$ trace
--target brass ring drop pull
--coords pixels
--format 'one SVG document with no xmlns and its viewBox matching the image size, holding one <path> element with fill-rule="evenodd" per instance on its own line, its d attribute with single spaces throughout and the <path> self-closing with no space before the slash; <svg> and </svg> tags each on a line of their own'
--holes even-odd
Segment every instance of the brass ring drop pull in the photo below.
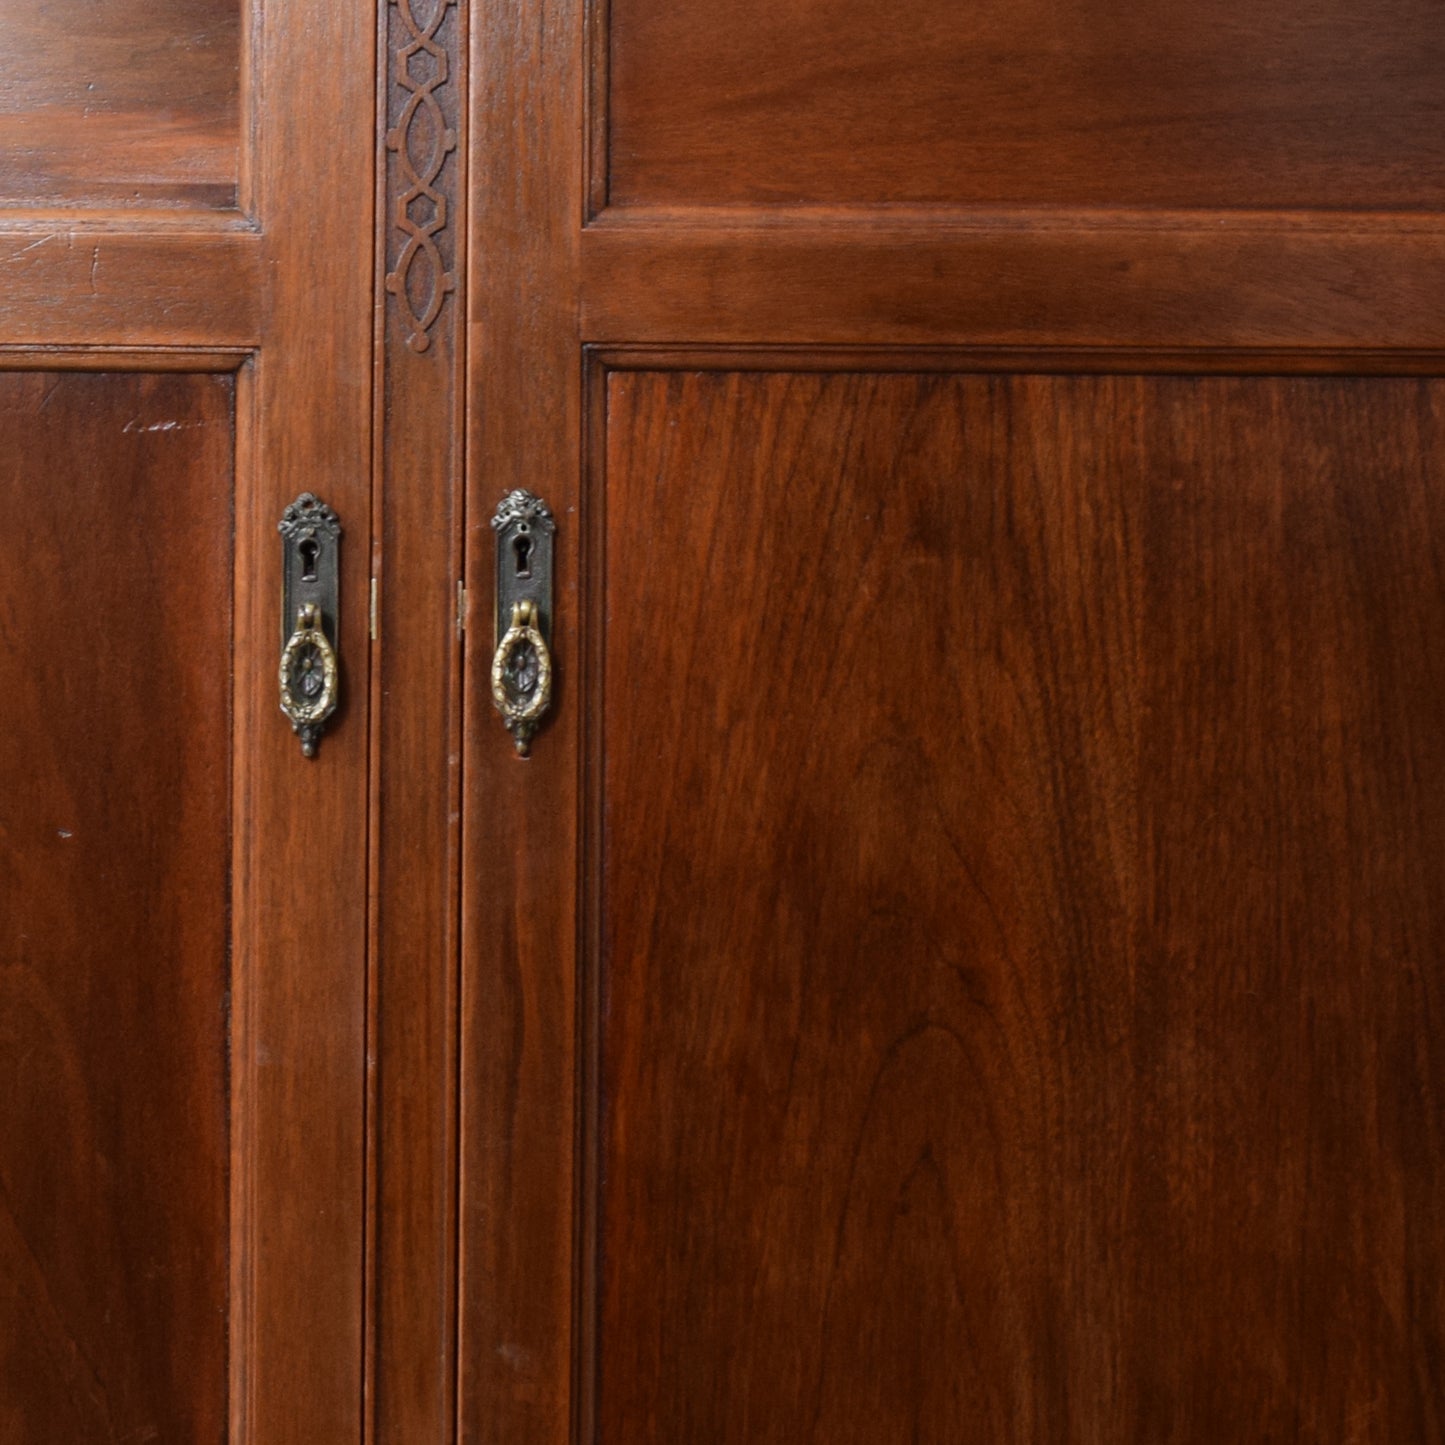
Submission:
<svg viewBox="0 0 1445 1445">
<path fill-rule="evenodd" d="M 296 628 L 284 647 L 279 667 L 280 707 L 301 740 L 303 755 L 314 758 L 323 724 L 337 706 L 337 656 L 322 628 L 320 610 L 314 603 L 307 603 L 298 610 Z"/>
<path fill-rule="evenodd" d="M 491 679 L 493 700 L 513 738 L 517 755 L 526 758 L 531 740 L 550 704 L 552 677 L 552 662 L 546 642 L 536 624 L 539 620 L 533 601 L 524 600 L 513 604 L 510 626 L 498 645 L 492 664 Z"/>
</svg>

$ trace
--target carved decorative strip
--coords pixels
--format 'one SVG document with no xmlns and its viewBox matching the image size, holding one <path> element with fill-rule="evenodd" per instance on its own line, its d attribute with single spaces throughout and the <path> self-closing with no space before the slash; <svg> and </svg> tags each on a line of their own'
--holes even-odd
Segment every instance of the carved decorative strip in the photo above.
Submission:
<svg viewBox="0 0 1445 1445">
<path fill-rule="evenodd" d="M 447 230 L 453 174 L 447 160 L 457 147 L 456 101 L 448 86 L 453 63 L 448 44 L 439 34 L 459 0 L 389 0 L 399 26 L 392 22 L 391 94 L 401 100 L 386 136 L 386 147 L 397 159 L 389 171 L 388 192 L 392 221 L 399 245 L 384 283 L 387 291 L 395 298 L 409 348 L 419 353 L 429 349 L 430 333 L 457 281 L 447 261 L 452 242 Z"/>
</svg>

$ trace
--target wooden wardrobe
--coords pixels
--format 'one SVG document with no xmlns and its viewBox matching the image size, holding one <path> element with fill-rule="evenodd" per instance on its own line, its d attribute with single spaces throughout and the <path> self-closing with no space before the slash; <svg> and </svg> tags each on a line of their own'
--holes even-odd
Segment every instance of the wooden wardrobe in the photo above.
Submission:
<svg viewBox="0 0 1445 1445">
<path fill-rule="evenodd" d="M 1443 1445 L 1445 1428 L 1445 12 L 1431 0 L 729 0 L 94 0 L 0 9 L 0 1441 L 46 1445 Z"/>
</svg>

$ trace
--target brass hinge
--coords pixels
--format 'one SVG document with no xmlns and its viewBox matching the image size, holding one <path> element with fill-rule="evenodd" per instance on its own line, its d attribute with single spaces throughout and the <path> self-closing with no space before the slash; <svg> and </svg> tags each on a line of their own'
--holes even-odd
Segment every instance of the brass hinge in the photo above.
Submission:
<svg viewBox="0 0 1445 1445">
<path fill-rule="evenodd" d="M 376 642 L 378 638 L 378 578 L 374 576 L 370 578 L 369 611 L 369 637 L 372 642 Z"/>
<path fill-rule="evenodd" d="M 459 580 L 456 584 L 457 601 L 456 606 L 456 632 L 459 639 L 463 637 L 466 629 L 469 606 L 469 598 L 467 590 L 463 581 Z"/>
</svg>

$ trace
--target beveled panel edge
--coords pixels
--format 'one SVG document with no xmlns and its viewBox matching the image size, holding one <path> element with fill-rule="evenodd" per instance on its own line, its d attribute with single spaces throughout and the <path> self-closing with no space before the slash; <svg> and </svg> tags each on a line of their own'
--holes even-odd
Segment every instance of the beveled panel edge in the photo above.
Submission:
<svg viewBox="0 0 1445 1445">
<path fill-rule="evenodd" d="M 596 222 L 609 213 L 610 159 L 610 0 L 584 0 L 585 26 L 583 73 L 583 112 L 585 131 L 581 154 L 584 175 L 583 222 Z"/>
<path fill-rule="evenodd" d="M 6 281 L 0 320 L 0 344 L 16 347 L 192 348 L 211 352 L 255 347 L 260 338 L 262 237 L 252 229 L 123 231 L 89 230 L 69 224 L 0 231 L 0 270 Z"/>
<path fill-rule="evenodd" d="M 578 1095 L 574 1125 L 574 1188 L 572 1380 L 575 1445 L 596 1445 L 600 1411 L 601 1355 L 601 1184 L 603 964 L 606 721 L 604 716 L 607 600 L 606 540 L 608 379 L 615 367 L 601 348 L 582 348 L 582 422 L 579 503 L 581 509 L 580 550 L 578 695 L 579 761 L 576 807 L 578 898 L 575 955 L 576 978 L 575 1067 Z"/>
<path fill-rule="evenodd" d="M 1445 350 L 1445 228 L 1437 224 L 1230 229 L 1226 227 L 960 228 L 901 224 L 875 213 L 875 224 L 630 225 L 585 227 L 581 233 L 583 341 L 601 343 L 847 346 L 934 346 L 1272 350 L 1283 352 Z"/>
<path fill-rule="evenodd" d="M 1112 232 L 1229 231 L 1300 232 L 1316 234 L 1427 233 L 1445 235 L 1445 211 L 1427 209 L 1373 210 L 1338 207 L 1285 208 L 1131 207 L 1025 205 L 1007 206 L 868 204 L 717 205 L 669 205 L 605 203 L 588 212 L 585 228 L 599 230 L 659 230 L 847 232 L 1052 232 L 1099 231 Z"/>
<path fill-rule="evenodd" d="M 136 233 L 179 233 L 206 234 L 259 231 L 260 227 L 255 218 L 243 210 L 234 207 L 209 209 L 190 207 L 148 210 L 131 207 L 114 208 L 28 207 L 0 205 L 0 235 L 18 232 L 36 234 L 53 231 Z"/>
<path fill-rule="evenodd" d="M 1207 347 L 1176 349 L 1144 348 L 995 347 L 839 346 L 592 343 L 583 348 L 588 358 L 608 371 L 726 371 L 1069 374 L 1149 375 L 1154 374 L 1266 375 L 1445 376 L 1445 350 L 1283 349 Z"/>
<path fill-rule="evenodd" d="M 120 347 L 40 347 L 12 346 L 0 343 L 0 371 L 10 370 L 199 373 L 223 374 L 237 372 L 254 353 L 250 348 L 225 349 L 180 347 L 170 348 Z"/>
</svg>

